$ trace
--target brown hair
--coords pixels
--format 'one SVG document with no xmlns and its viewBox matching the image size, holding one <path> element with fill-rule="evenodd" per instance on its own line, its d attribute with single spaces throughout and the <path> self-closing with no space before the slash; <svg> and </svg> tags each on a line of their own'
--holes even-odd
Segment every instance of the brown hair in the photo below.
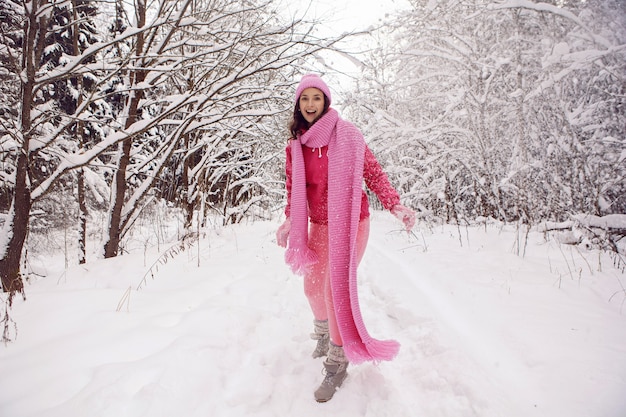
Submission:
<svg viewBox="0 0 626 417">
<path fill-rule="evenodd" d="M 290 139 L 296 139 L 299 134 L 304 130 L 307 130 L 310 126 L 301 114 L 299 106 L 299 97 L 298 97 L 294 106 L 292 117 L 289 124 Z M 322 117 L 328 110 L 330 106 L 330 102 L 327 96 L 324 93 L 324 106 L 322 114 L 318 117 Z"/>
</svg>

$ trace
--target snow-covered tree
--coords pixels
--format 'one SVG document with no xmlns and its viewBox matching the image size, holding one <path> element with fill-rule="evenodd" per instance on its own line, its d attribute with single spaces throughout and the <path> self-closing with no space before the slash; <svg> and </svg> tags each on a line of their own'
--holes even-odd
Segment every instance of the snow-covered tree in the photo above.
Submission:
<svg viewBox="0 0 626 417">
<path fill-rule="evenodd" d="M 0 220 L 0 274 L 3 290 L 12 294 L 22 291 L 23 286 L 20 274 L 20 263 L 24 242 L 31 225 L 31 210 L 36 207 L 53 209 L 66 206 L 75 200 L 72 182 L 62 183 L 73 170 L 85 166 L 102 152 L 101 148 L 91 152 L 84 152 L 93 142 L 102 139 L 93 116 L 103 104 L 97 94 L 99 82 L 94 74 L 98 53 L 103 47 L 102 42 L 97 42 L 96 29 L 91 20 L 96 10 L 90 2 L 75 0 L 17 2 L 6 0 L 1 3 L 3 12 L 12 18 L 6 22 L 8 31 L 4 32 L 0 49 L 6 61 L 5 85 L 20 91 L 10 103 L 16 110 L 16 116 L 3 118 L 1 143 L 3 172 L 0 188 L 5 199 Z M 60 184 L 58 192 L 50 194 Z"/>
<path fill-rule="evenodd" d="M 292 85 L 293 73 L 312 52 L 331 47 L 338 39 L 313 37 L 310 22 L 280 20 L 272 0 L 159 1 L 148 3 L 138 0 L 131 5 L 115 1 L 112 31 L 96 43 L 86 42 L 79 29 L 88 20 L 77 12 L 83 3 L 68 0 L 19 2 L 2 0 L 0 13 L 11 18 L 4 20 L 0 56 L 6 64 L 2 69 L 2 95 L 14 101 L 3 110 L 1 147 L 2 157 L 0 237 L 0 272 L 3 290 L 12 294 L 24 290 L 19 265 L 30 224 L 30 210 L 69 174 L 83 172 L 82 183 L 98 195 L 106 180 L 111 188 L 108 235 L 104 250 L 106 257 L 118 254 L 120 241 L 151 197 L 167 169 L 173 167 L 174 179 L 182 172 L 171 162 L 174 155 L 182 155 L 187 164 L 185 200 L 191 204 L 207 202 L 220 189 L 225 217 L 235 221 L 255 204 L 267 178 L 259 182 L 258 170 L 268 165 L 262 141 L 268 137 L 266 128 L 284 108 L 285 93 Z M 72 48 L 50 45 L 45 42 L 67 32 Z M 69 93 L 59 106 L 59 85 Z M 45 58 L 54 55 L 56 66 Z M 87 168 L 92 164 L 100 168 L 97 172 Z M 229 187 L 218 189 L 225 180 Z M 98 140 L 86 140 L 91 133 Z M 55 24 L 51 23 L 60 16 L 64 17 Z"/>
<path fill-rule="evenodd" d="M 467 2 L 456 0 L 422 1 L 411 1 L 413 10 L 395 19 L 389 24 L 392 49 L 388 49 L 384 59 L 392 61 L 393 74 L 385 74 L 389 81 L 376 78 L 373 65 L 369 70 L 376 82 L 361 87 L 361 92 L 350 99 L 353 109 L 378 100 L 368 91 L 384 86 L 388 104 L 376 107 L 366 106 L 370 113 L 353 110 L 354 117 L 361 117 L 374 147 L 391 161 L 393 180 L 401 185 L 412 205 L 446 220 L 473 219 L 479 216 L 532 223 L 545 219 L 561 220 L 573 212 L 604 214 L 626 211 L 624 149 L 626 145 L 626 113 L 624 109 L 624 86 L 626 82 L 626 27 L 624 23 L 623 2 L 578 1 L 574 2 L 490 1 Z"/>
<path fill-rule="evenodd" d="M 94 1 L 72 0 L 54 4 L 47 34 L 46 46 L 42 58 L 41 71 L 45 72 L 64 66 L 68 59 L 79 56 L 92 45 L 98 42 L 98 31 L 93 20 L 97 12 Z M 85 179 L 87 167 L 83 167 L 59 180 L 60 184 L 54 186 L 55 190 L 33 205 L 35 210 L 58 214 L 54 216 L 40 216 L 41 221 L 31 223 L 31 229 L 52 227 L 61 224 L 74 230 L 78 216 L 78 231 L 79 262 L 84 263 L 86 259 L 85 247 L 86 241 L 87 201 Z M 71 117 L 87 97 L 93 93 L 98 74 L 93 72 L 84 72 L 73 77 L 62 78 L 41 87 L 42 101 L 51 103 L 55 112 Z M 73 125 L 69 124 L 61 136 L 59 143 L 63 150 L 78 153 L 103 139 L 97 124 L 84 120 L 78 120 Z M 40 153 L 38 165 L 45 168 L 43 176 L 59 164 L 55 145 Z M 86 112 L 96 114 L 102 110 L 103 102 L 93 101 Z M 56 125 L 57 118 L 50 112 L 50 125 Z M 84 61 L 86 63 L 95 63 L 95 55 Z M 77 199 L 78 211 L 73 204 L 67 204 L 73 199 Z M 76 189 L 76 194 L 67 192 Z"/>
<path fill-rule="evenodd" d="M 203 193 L 229 202 L 224 207 L 226 219 L 237 219 L 236 213 L 226 213 L 232 209 L 233 196 L 246 195 L 244 206 L 253 198 L 244 184 L 250 184 L 245 179 L 253 176 L 249 168 L 256 163 L 249 153 L 248 138 L 258 138 L 262 118 L 279 114 L 284 108 L 281 104 L 291 83 L 293 68 L 310 53 L 334 45 L 335 39 L 316 39 L 311 37 L 310 26 L 297 22 L 281 22 L 271 1 L 241 1 L 184 2 L 163 1 L 153 19 L 156 23 L 166 18 L 170 23 L 154 25 L 142 3 L 136 3 L 137 28 L 152 27 L 139 37 L 127 57 L 133 70 L 129 72 L 126 85 L 129 91 L 124 112 L 124 130 L 141 124 L 141 131 L 121 143 L 114 177 L 108 241 L 105 246 L 105 257 L 115 256 L 118 252 L 120 241 L 133 222 L 147 198 L 153 195 L 157 179 L 175 181 L 179 174 L 183 180 L 182 189 L 188 212 Z M 216 197 L 215 185 L 222 197 Z M 172 165 L 177 159 L 183 165 Z"/>
</svg>

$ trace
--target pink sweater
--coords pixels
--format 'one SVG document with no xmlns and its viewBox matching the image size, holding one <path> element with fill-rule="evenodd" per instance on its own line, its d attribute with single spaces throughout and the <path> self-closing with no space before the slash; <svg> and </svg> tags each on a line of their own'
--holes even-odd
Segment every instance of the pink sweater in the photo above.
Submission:
<svg viewBox="0 0 626 417">
<path fill-rule="evenodd" d="M 302 145 L 306 174 L 306 181 L 307 197 L 309 208 L 309 216 L 312 223 L 328 224 L 328 166 L 327 147 L 317 148 L 311 148 Z M 366 146 L 363 177 L 367 187 L 375 193 L 385 209 L 389 210 L 400 202 L 399 194 L 391 184 L 371 150 Z M 286 175 L 287 205 L 285 209 L 286 218 L 290 216 L 291 192 L 291 152 L 290 148 L 292 141 L 289 142 L 286 148 Z M 369 205 L 366 193 L 362 191 L 360 220 L 369 217 Z"/>
</svg>

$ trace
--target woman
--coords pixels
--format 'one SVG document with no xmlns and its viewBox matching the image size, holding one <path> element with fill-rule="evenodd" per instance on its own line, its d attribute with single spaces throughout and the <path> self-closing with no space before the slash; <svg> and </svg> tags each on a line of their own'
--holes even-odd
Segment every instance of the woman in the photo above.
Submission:
<svg viewBox="0 0 626 417">
<path fill-rule="evenodd" d="M 285 213 L 287 218 L 277 231 L 277 243 L 286 248 L 285 259 L 295 273 L 304 275 L 304 289 L 314 316 L 314 332 L 311 337 L 318 342 L 312 357 L 328 356 L 324 362 L 326 377 L 315 393 L 316 401 L 323 402 L 330 400 L 347 375 L 348 362 L 358 363 L 368 360 L 377 361 L 394 359 L 400 345 L 395 341 L 382 341 L 374 339 L 367 333 L 359 308 L 356 283 L 356 270 L 366 248 L 369 231 L 369 204 L 362 186 L 363 181 L 377 196 L 383 205 L 404 223 L 407 230 L 411 230 L 415 222 L 414 212 L 400 204 L 400 198 L 367 145 L 360 131 L 351 123 L 341 119 L 336 110 L 330 107 L 331 95 L 329 88 L 319 76 L 311 74 L 303 77 L 296 90 L 293 118 L 290 124 L 291 137 L 286 150 L 286 185 L 288 198 Z"/>
</svg>

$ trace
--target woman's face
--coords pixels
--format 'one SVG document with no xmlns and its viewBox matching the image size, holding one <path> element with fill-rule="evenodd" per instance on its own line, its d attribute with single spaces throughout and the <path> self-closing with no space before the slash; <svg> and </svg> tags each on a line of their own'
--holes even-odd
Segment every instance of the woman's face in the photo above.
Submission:
<svg viewBox="0 0 626 417">
<path fill-rule="evenodd" d="M 299 99 L 299 107 L 302 115 L 309 125 L 310 125 L 318 118 L 322 115 L 324 108 L 325 101 L 323 91 L 312 87 L 304 89 Z"/>
</svg>

